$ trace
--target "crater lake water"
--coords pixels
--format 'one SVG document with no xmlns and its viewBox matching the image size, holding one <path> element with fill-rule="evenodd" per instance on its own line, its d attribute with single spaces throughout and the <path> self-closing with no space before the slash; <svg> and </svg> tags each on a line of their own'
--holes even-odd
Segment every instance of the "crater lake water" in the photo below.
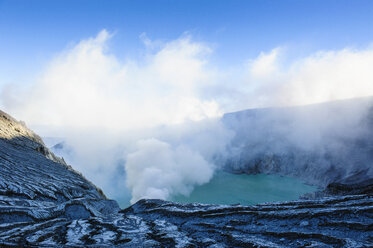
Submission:
<svg viewBox="0 0 373 248">
<path fill-rule="evenodd" d="M 268 202 L 285 201 L 296 200 L 302 195 L 316 191 L 317 187 L 305 184 L 301 180 L 294 178 L 276 175 L 258 174 L 254 175 L 240 174 L 234 174 L 220 171 L 216 173 L 210 181 L 204 185 L 196 186 L 189 196 L 178 195 L 172 198 L 171 201 L 183 203 L 194 203 L 217 204 L 234 204 L 251 205 Z M 128 207 L 130 205 L 129 201 L 131 197 L 126 197 L 121 199 L 116 199 L 122 208 Z"/>
<path fill-rule="evenodd" d="M 209 183 L 199 186 L 197 186 L 189 196 L 177 196 L 172 199 L 173 201 L 183 203 L 194 203 L 219 204 L 235 204 L 250 205 L 267 202 L 284 201 L 295 200 L 304 194 L 313 192 L 317 190 L 317 187 L 305 184 L 298 179 L 294 178 L 275 175 L 258 174 L 254 175 L 240 174 L 235 174 L 224 172 L 218 172 Z"/>
</svg>

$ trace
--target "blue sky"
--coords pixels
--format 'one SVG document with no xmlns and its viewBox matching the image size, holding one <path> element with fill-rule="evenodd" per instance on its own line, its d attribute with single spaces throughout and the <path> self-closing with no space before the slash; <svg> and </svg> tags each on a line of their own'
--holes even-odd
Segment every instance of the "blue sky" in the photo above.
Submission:
<svg viewBox="0 0 373 248">
<path fill-rule="evenodd" d="M 144 31 L 150 39 L 165 41 L 176 39 L 186 32 L 192 35 L 193 39 L 207 43 L 215 49 L 211 59 L 214 63 L 226 66 L 242 63 L 242 61 L 255 57 L 262 51 L 268 51 L 278 46 L 287 47 L 294 56 L 300 56 L 319 50 L 333 50 L 349 47 L 359 48 L 368 46 L 373 40 L 373 1 L 338 1 L 318 0 L 308 1 L 302 0 L 278 1 L 274 0 L 240 1 L 236 0 L 230 1 L 175 1 L 169 0 L 147 1 L 98 1 L 90 0 L 56 1 L 30 0 L 24 1 L 14 0 L 8 1 L 0 0 L 0 84 L 27 81 L 27 77 L 35 76 L 42 66 L 56 54 L 68 46 L 77 43 L 82 39 L 94 36 L 103 28 L 116 34 L 110 41 L 110 50 L 119 58 L 136 58 L 142 54 L 144 47 L 139 37 Z"/>
</svg>

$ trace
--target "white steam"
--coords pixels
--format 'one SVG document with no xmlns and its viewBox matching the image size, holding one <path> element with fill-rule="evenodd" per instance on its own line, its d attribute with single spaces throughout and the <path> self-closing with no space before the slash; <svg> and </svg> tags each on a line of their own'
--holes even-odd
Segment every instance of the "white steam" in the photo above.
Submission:
<svg viewBox="0 0 373 248">
<path fill-rule="evenodd" d="M 187 147 L 182 145 L 173 148 L 167 143 L 154 139 L 148 139 L 138 141 L 138 150 L 132 153 L 128 154 L 126 164 L 126 170 L 128 179 L 127 184 L 132 191 L 132 198 L 131 203 L 135 203 L 139 198 L 149 198 L 168 199 L 173 195 L 178 194 L 189 195 L 195 185 L 200 185 L 208 182 L 212 177 L 214 169 L 213 165 L 205 160 L 200 154 L 191 150 Z"/>
<path fill-rule="evenodd" d="M 194 186 L 208 182 L 213 174 L 217 154 L 224 154 L 225 148 L 233 135 L 216 120 L 207 125 L 191 125 L 190 121 L 200 121 L 221 116 L 225 112 L 248 108 L 285 105 L 297 105 L 364 96 L 373 95 L 373 49 L 357 50 L 324 51 L 284 64 L 282 58 L 286 55 L 283 49 L 277 48 L 268 53 L 264 52 L 255 58 L 233 70 L 215 67 L 208 55 L 213 52 L 210 47 L 187 36 L 165 43 L 154 43 L 142 34 L 142 39 L 147 47 L 145 56 L 137 60 L 119 58 L 110 52 L 108 41 L 112 36 L 104 29 L 96 37 L 83 40 L 74 46 L 67 49 L 54 58 L 29 88 L 25 89 L 12 85 L 4 87 L 1 93 L 1 103 L 10 114 L 25 121 L 43 135 L 63 137 L 74 152 L 67 160 L 107 192 L 121 191 L 118 187 L 129 187 L 132 194 L 132 202 L 143 197 L 168 199 L 173 195 L 190 193 Z"/>
</svg>

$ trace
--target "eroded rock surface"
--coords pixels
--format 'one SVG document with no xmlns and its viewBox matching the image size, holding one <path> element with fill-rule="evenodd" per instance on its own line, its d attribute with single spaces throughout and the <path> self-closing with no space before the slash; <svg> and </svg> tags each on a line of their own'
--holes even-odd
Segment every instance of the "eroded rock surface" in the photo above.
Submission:
<svg viewBox="0 0 373 248">
<path fill-rule="evenodd" d="M 20 244 L 50 247 L 55 245 L 59 246 L 88 247 L 111 247 L 115 246 L 124 247 L 371 247 L 373 243 L 373 197 L 366 195 L 353 195 L 324 198 L 319 200 L 296 201 L 252 206 L 230 205 L 216 205 L 188 204 L 184 205 L 158 200 L 142 200 L 117 214 L 104 217 L 94 217 L 75 219 L 71 219 L 61 216 L 47 220 L 34 222 L 27 220 L 16 223 L 0 225 L 0 239 L 4 244 L 13 245 Z"/>
</svg>

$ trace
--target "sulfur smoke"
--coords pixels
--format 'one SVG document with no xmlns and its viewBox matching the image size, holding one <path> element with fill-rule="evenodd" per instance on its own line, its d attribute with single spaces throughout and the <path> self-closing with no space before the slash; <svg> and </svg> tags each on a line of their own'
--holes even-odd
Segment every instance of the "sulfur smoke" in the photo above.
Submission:
<svg viewBox="0 0 373 248">
<path fill-rule="evenodd" d="M 335 51 L 320 51 L 308 56 L 287 61 L 285 49 L 279 47 L 267 52 L 263 52 L 253 59 L 248 59 L 244 65 L 237 65 L 236 71 L 220 68 L 210 61 L 210 54 L 214 52 L 207 44 L 195 41 L 190 35 L 184 35 L 177 39 L 163 43 L 144 39 L 146 55 L 140 58 L 118 58 L 110 50 L 107 43 L 113 36 L 104 29 L 96 37 L 85 39 L 59 53 L 42 71 L 40 77 L 32 80 L 31 87 L 26 89 L 16 85 L 8 85 L 1 90 L 1 104 L 6 111 L 23 120 L 41 134 L 48 137 L 62 137 L 65 145 L 62 153 L 71 164 L 112 196 L 128 191 L 132 202 L 145 197 L 167 199 L 178 194 L 188 195 L 195 186 L 208 182 L 229 153 L 235 152 L 230 146 L 235 132 L 223 125 L 220 118 L 224 113 L 250 108 L 300 105 L 373 95 L 373 72 L 370 67 L 373 63 L 373 51 L 371 47 L 362 50 L 346 49 Z M 317 134 L 323 135 L 326 131 L 321 127 L 306 137 L 301 137 L 304 129 L 295 129 L 286 136 L 299 146 L 316 145 Z M 321 121 L 307 120 L 307 125 L 298 126 L 315 128 Z M 247 130 L 248 136 L 254 139 L 258 133 Z"/>
</svg>

